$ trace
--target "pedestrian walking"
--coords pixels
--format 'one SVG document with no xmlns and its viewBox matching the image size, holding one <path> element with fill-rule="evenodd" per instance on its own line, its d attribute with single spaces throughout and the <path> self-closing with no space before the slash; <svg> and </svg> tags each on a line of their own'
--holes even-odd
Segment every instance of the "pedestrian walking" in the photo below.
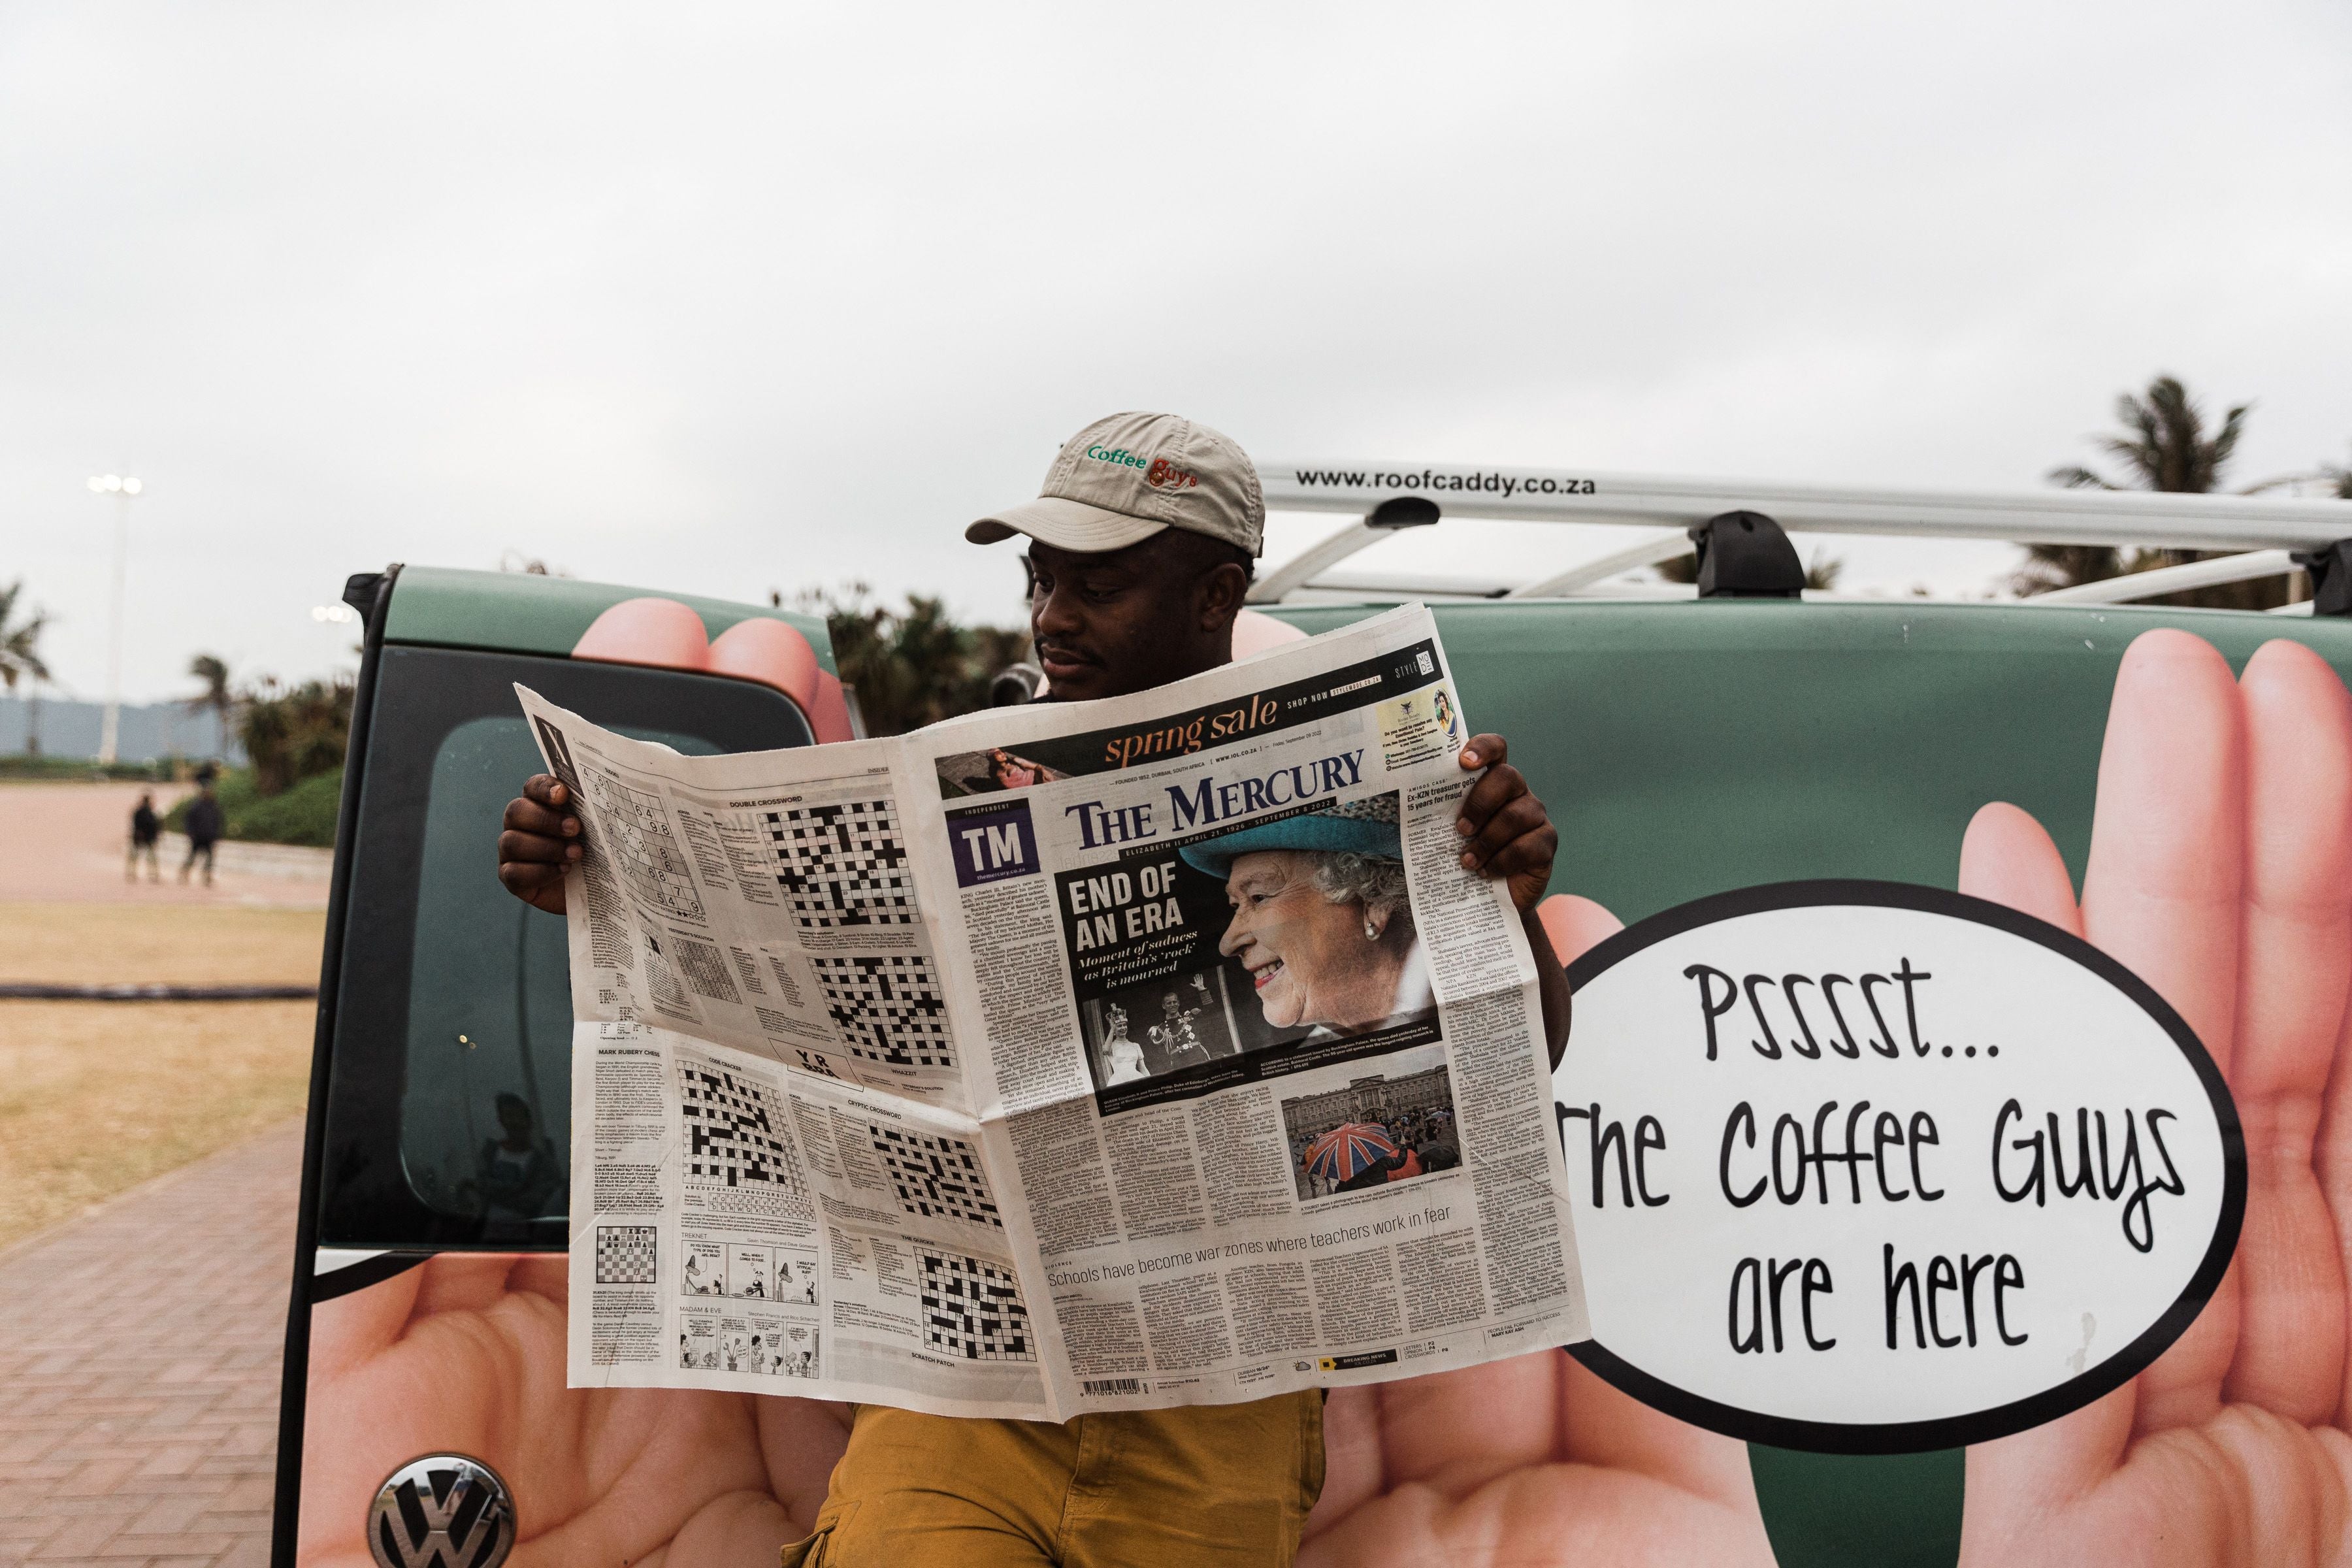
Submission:
<svg viewBox="0 0 2352 1568">
<path fill-rule="evenodd" d="M 126 881 L 136 882 L 139 863 L 143 856 L 146 862 L 151 882 L 161 882 L 157 847 L 163 823 L 155 810 L 152 792 L 142 792 L 131 817 L 129 853 L 126 865 Z"/>
<path fill-rule="evenodd" d="M 180 881 L 188 882 L 191 872 L 201 858 L 203 868 L 203 884 L 208 887 L 213 884 L 216 842 L 223 834 L 224 817 L 211 776 L 203 777 L 197 796 L 189 803 L 184 826 L 189 841 L 189 853 L 180 870 Z"/>
</svg>

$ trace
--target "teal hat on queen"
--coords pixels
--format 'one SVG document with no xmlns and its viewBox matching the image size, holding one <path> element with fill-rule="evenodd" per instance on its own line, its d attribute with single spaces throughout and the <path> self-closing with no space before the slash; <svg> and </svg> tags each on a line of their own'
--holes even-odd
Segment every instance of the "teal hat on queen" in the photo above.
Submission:
<svg viewBox="0 0 2352 1568">
<path fill-rule="evenodd" d="M 1229 875 L 1232 862 L 1240 856 L 1259 851 L 1282 850 L 1353 853 L 1370 858 L 1401 861 L 1402 858 L 1396 795 L 1389 793 L 1244 828 L 1180 849 L 1180 856 L 1189 866 L 1222 879 Z"/>
</svg>

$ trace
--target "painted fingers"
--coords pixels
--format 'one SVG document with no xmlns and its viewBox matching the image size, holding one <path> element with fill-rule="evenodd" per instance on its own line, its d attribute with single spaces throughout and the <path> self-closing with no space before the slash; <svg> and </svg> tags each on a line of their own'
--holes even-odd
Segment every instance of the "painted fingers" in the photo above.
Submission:
<svg viewBox="0 0 2352 1568">
<path fill-rule="evenodd" d="M 2305 647 L 2283 641 L 2267 644 L 2249 660 L 2239 684 L 2245 731 L 2245 851 L 2231 1084 L 2247 1139 L 2248 1207 L 2237 1255 L 2242 1318 L 2222 1396 L 2307 1426 L 2336 1419 L 2344 1384 L 2347 1313 L 2340 1218 L 2345 1209 L 2342 1110 L 2325 1116 L 2333 1077 L 2339 1105 L 2345 1091 L 2337 1052 L 2352 981 L 2352 699 L 2326 663 Z"/>
</svg>

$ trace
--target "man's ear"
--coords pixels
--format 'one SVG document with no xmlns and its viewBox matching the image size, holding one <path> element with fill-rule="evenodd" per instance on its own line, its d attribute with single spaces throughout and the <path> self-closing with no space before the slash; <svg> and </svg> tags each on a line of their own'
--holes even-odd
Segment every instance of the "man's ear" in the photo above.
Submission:
<svg viewBox="0 0 2352 1568">
<path fill-rule="evenodd" d="M 1250 584 L 1247 573 L 1237 563 L 1226 562 L 1214 566 L 1200 579 L 1196 599 L 1202 629 L 1213 633 L 1228 630 L 1244 606 Z"/>
</svg>

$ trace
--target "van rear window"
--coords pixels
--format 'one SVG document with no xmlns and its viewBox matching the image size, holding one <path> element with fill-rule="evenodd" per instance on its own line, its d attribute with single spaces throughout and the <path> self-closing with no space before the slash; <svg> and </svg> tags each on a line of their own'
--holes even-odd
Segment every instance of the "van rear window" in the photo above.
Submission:
<svg viewBox="0 0 2352 1568">
<path fill-rule="evenodd" d="M 502 806 L 542 764 L 513 698 L 516 680 L 627 734 L 696 754 L 812 743 L 801 710 L 781 693 L 747 682 L 685 672 L 484 652 L 389 647 L 383 651 L 365 754 L 329 1079 L 320 1242 L 335 1247 L 563 1246 L 570 1148 L 570 1006 L 564 922 L 517 901 L 495 879 L 494 847 Z"/>
</svg>

